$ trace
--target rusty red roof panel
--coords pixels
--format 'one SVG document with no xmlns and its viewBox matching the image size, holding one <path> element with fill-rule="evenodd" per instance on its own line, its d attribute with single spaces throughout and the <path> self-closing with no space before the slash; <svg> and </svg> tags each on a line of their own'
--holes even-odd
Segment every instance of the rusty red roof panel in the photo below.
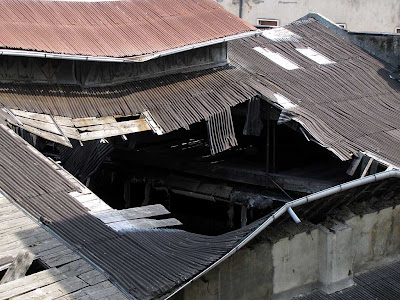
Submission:
<svg viewBox="0 0 400 300">
<path fill-rule="evenodd" d="M 1 0 L 0 5 L 0 48 L 30 50 L 61 54 L 118 57 L 135 56 L 154 53 L 234 35 L 254 30 L 255 28 L 228 12 L 212 0 L 133 0 L 90 2 L 26 0 Z"/>
</svg>

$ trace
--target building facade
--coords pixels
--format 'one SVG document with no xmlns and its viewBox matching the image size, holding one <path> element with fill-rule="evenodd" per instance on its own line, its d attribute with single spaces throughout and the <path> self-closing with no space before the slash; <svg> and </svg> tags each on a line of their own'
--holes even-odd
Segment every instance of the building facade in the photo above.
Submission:
<svg viewBox="0 0 400 300">
<path fill-rule="evenodd" d="M 298 19 L 307 14 L 313 12 L 321 14 L 341 26 L 351 31 L 400 33 L 400 1 L 396 0 L 384 0 L 380 1 L 368 0 L 301 0 L 291 1 L 269 0 L 215 0 L 231 12 L 241 17 L 246 21 L 253 25 L 262 27 L 279 26 L 283 26 Z"/>
</svg>

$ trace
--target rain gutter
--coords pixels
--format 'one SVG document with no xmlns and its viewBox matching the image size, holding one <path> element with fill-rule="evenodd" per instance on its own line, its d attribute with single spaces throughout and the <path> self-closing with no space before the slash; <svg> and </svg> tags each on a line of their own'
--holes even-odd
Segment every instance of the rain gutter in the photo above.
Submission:
<svg viewBox="0 0 400 300">
<path fill-rule="evenodd" d="M 391 178 L 400 178 L 400 171 L 396 170 L 387 171 L 361 178 L 342 184 L 324 190 L 292 201 L 287 203 L 278 210 L 265 221 L 251 233 L 234 248 L 206 269 L 165 297 L 164 299 L 168 299 L 197 279 L 201 277 L 231 256 L 243 247 L 261 232 L 277 219 L 287 212 L 294 218 L 295 222 L 297 221 L 295 217 L 298 217 L 293 213 L 293 208 L 327 197 L 331 196 L 340 192 L 352 189 L 356 187 Z"/>
<path fill-rule="evenodd" d="M 108 62 L 121 62 L 125 63 L 130 62 L 144 62 L 153 59 L 178 53 L 190 50 L 213 45 L 237 39 L 244 38 L 261 34 L 261 30 L 254 30 L 252 31 L 246 32 L 221 38 L 211 40 L 181 47 L 167 50 L 155 53 L 129 57 L 116 57 L 94 56 L 81 55 L 61 54 L 44 52 L 34 51 L 21 50 L 7 49 L 0 49 L 0 55 L 14 56 L 33 57 L 39 58 L 58 59 L 72 60 L 85 61 Z"/>
</svg>

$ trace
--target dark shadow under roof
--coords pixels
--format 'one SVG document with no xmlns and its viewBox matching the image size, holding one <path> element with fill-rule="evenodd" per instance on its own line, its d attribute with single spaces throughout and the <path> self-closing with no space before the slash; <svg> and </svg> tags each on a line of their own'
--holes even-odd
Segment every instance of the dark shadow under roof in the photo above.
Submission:
<svg viewBox="0 0 400 300">
<path fill-rule="evenodd" d="M 396 168 L 400 168 L 400 156 L 398 150 L 400 146 L 400 85 L 398 81 L 391 78 L 391 68 L 384 63 L 333 32 L 314 19 L 301 20 L 281 28 L 265 31 L 265 35 L 229 42 L 229 55 L 232 65 L 253 75 L 253 82 L 248 84 L 276 106 L 290 112 L 295 115 L 293 119 L 298 122 L 320 143 L 345 161 L 361 151 Z M 262 53 L 255 49 L 261 49 Z"/>
<path fill-rule="evenodd" d="M 51 229 L 79 252 L 91 260 L 109 276 L 111 281 L 115 282 L 137 299 L 150 299 L 163 295 L 187 281 L 216 261 L 233 248 L 250 232 L 257 226 L 258 222 L 252 224 L 239 230 L 218 236 L 206 236 L 173 229 L 162 229 L 140 230 L 123 234 L 119 234 L 95 217 L 88 213 L 87 208 L 73 198 L 68 192 L 79 190 L 51 167 L 48 160 L 24 141 L 4 127 L 0 126 L 0 186 L 4 192 L 36 218 L 44 218 Z"/>
</svg>

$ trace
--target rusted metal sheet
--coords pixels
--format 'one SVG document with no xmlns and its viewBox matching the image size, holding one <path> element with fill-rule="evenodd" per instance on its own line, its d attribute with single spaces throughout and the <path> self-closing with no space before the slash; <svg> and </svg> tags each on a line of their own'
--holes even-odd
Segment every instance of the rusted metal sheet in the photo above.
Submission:
<svg viewBox="0 0 400 300">
<path fill-rule="evenodd" d="M 225 10 L 212 0 L 136 0 L 87 2 L 83 1 L 54 1 L 6 0 L 0 2 L 0 48 L 30 50 L 51 53 L 108 57 L 128 57 L 154 53 L 234 35 L 255 30 L 255 28 Z"/>
</svg>

